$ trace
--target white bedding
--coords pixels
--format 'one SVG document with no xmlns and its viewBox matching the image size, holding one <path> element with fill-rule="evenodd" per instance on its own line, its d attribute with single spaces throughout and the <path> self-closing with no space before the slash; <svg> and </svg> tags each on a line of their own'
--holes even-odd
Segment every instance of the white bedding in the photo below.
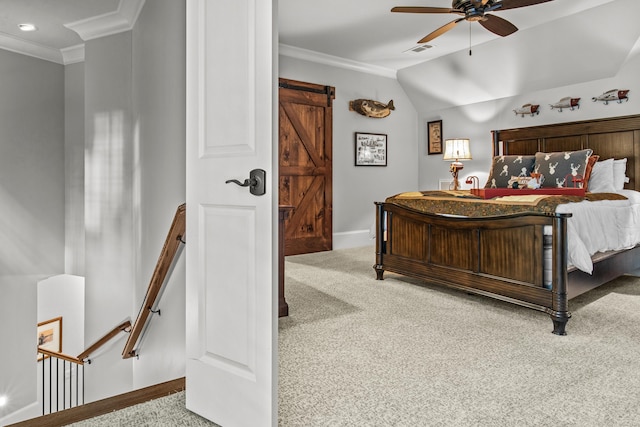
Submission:
<svg viewBox="0 0 640 427">
<path fill-rule="evenodd" d="M 571 213 L 572 217 L 567 220 L 568 247 L 568 263 L 587 273 L 591 274 L 593 270 L 591 256 L 598 252 L 631 248 L 640 243 L 640 192 L 629 190 L 622 190 L 617 192 L 625 196 L 627 200 L 569 203 L 556 207 L 556 213 Z"/>
</svg>

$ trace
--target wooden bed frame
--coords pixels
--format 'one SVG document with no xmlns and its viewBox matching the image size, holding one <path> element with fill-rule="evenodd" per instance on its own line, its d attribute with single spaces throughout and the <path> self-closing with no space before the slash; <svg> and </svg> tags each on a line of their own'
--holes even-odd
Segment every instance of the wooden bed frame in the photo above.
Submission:
<svg viewBox="0 0 640 427">
<path fill-rule="evenodd" d="M 554 334 L 565 335 L 566 324 L 571 316 L 568 304 L 570 299 L 624 274 L 640 268 L 640 245 L 632 249 L 594 255 L 593 275 L 567 266 L 567 220 L 571 214 L 523 214 L 486 218 L 452 217 L 423 213 L 391 203 L 376 202 L 376 271 L 378 280 L 382 280 L 385 270 L 473 293 L 491 297 L 545 312 L 551 316 Z M 537 152 L 574 151 L 589 147 L 602 159 L 627 157 L 627 174 L 629 181 L 625 188 L 639 190 L 640 183 L 640 115 L 493 131 L 493 154 L 533 154 Z M 544 288 L 544 253 L 551 254 L 551 272 L 551 289 Z M 552 236 L 544 236 L 543 228 L 548 225 L 552 226 Z"/>
</svg>

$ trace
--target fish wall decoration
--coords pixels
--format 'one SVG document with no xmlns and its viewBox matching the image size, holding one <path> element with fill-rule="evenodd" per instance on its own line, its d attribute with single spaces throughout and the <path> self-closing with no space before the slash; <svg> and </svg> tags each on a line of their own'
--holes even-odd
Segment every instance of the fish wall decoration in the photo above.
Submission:
<svg viewBox="0 0 640 427">
<path fill-rule="evenodd" d="M 524 104 L 521 108 L 515 109 L 513 110 L 516 115 L 521 115 L 522 118 L 526 115 L 524 114 L 529 114 L 532 116 L 539 114 L 539 106 L 540 105 L 536 104 L 526 103 L 528 104 Z"/>
<path fill-rule="evenodd" d="M 564 97 L 554 104 L 550 104 L 551 109 L 557 109 L 560 113 L 565 108 L 570 108 L 568 109 L 573 110 L 576 108 L 580 109 L 579 108 L 579 104 L 580 98 Z"/>
<path fill-rule="evenodd" d="M 349 110 L 368 117 L 379 118 L 383 118 L 389 116 L 392 110 L 396 110 L 395 109 L 392 99 L 386 104 L 373 100 L 361 99 L 357 99 L 349 102 Z"/>
<path fill-rule="evenodd" d="M 605 92 L 598 96 L 592 97 L 592 101 L 602 101 L 606 105 L 611 101 L 615 101 L 618 103 L 622 103 L 623 100 L 628 101 L 627 95 L 630 90 L 624 90 L 614 89 Z"/>
</svg>

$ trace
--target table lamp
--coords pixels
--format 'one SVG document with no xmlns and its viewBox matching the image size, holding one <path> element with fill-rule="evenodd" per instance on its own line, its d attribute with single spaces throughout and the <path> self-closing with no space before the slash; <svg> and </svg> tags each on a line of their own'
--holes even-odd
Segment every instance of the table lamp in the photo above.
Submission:
<svg viewBox="0 0 640 427">
<path fill-rule="evenodd" d="M 453 177 L 453 190 L 459 190 L 460 187 L 458 179 L 458 172 L 463 169 L 463 164 L 460 160 L 468 160 L 472 159 L 470 148 L 470 140 L 466 138 L 461 138 L 459 139 L 449 139 L 445 140 L 445 150 L 443 160 L 454 160 L 450 166 L 450 171 Z"/>
</svg>

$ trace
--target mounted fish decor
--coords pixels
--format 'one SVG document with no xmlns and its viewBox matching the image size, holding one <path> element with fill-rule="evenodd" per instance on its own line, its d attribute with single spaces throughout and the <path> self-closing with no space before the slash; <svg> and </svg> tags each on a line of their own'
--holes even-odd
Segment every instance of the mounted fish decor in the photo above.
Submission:
<svg viewBox="0 0 640 427">
<path fill-rule="evenodd" d="M 568 109 L 573 110 L 576 108 L 580 109 L 579 108 L 579 104 L 580 98 L 564 97 L 554 104 L 550 104 L 551 109 L 558 109 L 559 113 L 560 111 L 561 113 L 564 108 L 570 108 Z"/>
<path fill-rule="evenodd" d="M 627 95 L 630 90 L 624 90 L 614 89 L 606 92 L 598 96 L 592 98 L 592 101 L 602 101 L 606 105 L 611 101 L 615 101 L 618 103 L 622 103 L 623 100 L 628 101 Z"/>
<path fill-rule="evenodd" d="M 529 104 L 525 104 L 520 108 L 512 110 L 514 111 L 516 115 L 521 115 L 522 118 L 526 115 L 524 114 L 529 114 L 532 116 L 539 114 L 539 105 L 535 104 L 533 104 L 527 103 Z"/>
<path fill-rule="evenodd" d="M 391 100 L 386 104 L 377 101 L 371 100 L 361 99 L 357 99 L 349 102 L 349 110 L 368 117 L 379 118 L 383 118 L 389 116 L 392 110 L 396 110 L 393 104 L 393 100 Z"/>
</svg>

